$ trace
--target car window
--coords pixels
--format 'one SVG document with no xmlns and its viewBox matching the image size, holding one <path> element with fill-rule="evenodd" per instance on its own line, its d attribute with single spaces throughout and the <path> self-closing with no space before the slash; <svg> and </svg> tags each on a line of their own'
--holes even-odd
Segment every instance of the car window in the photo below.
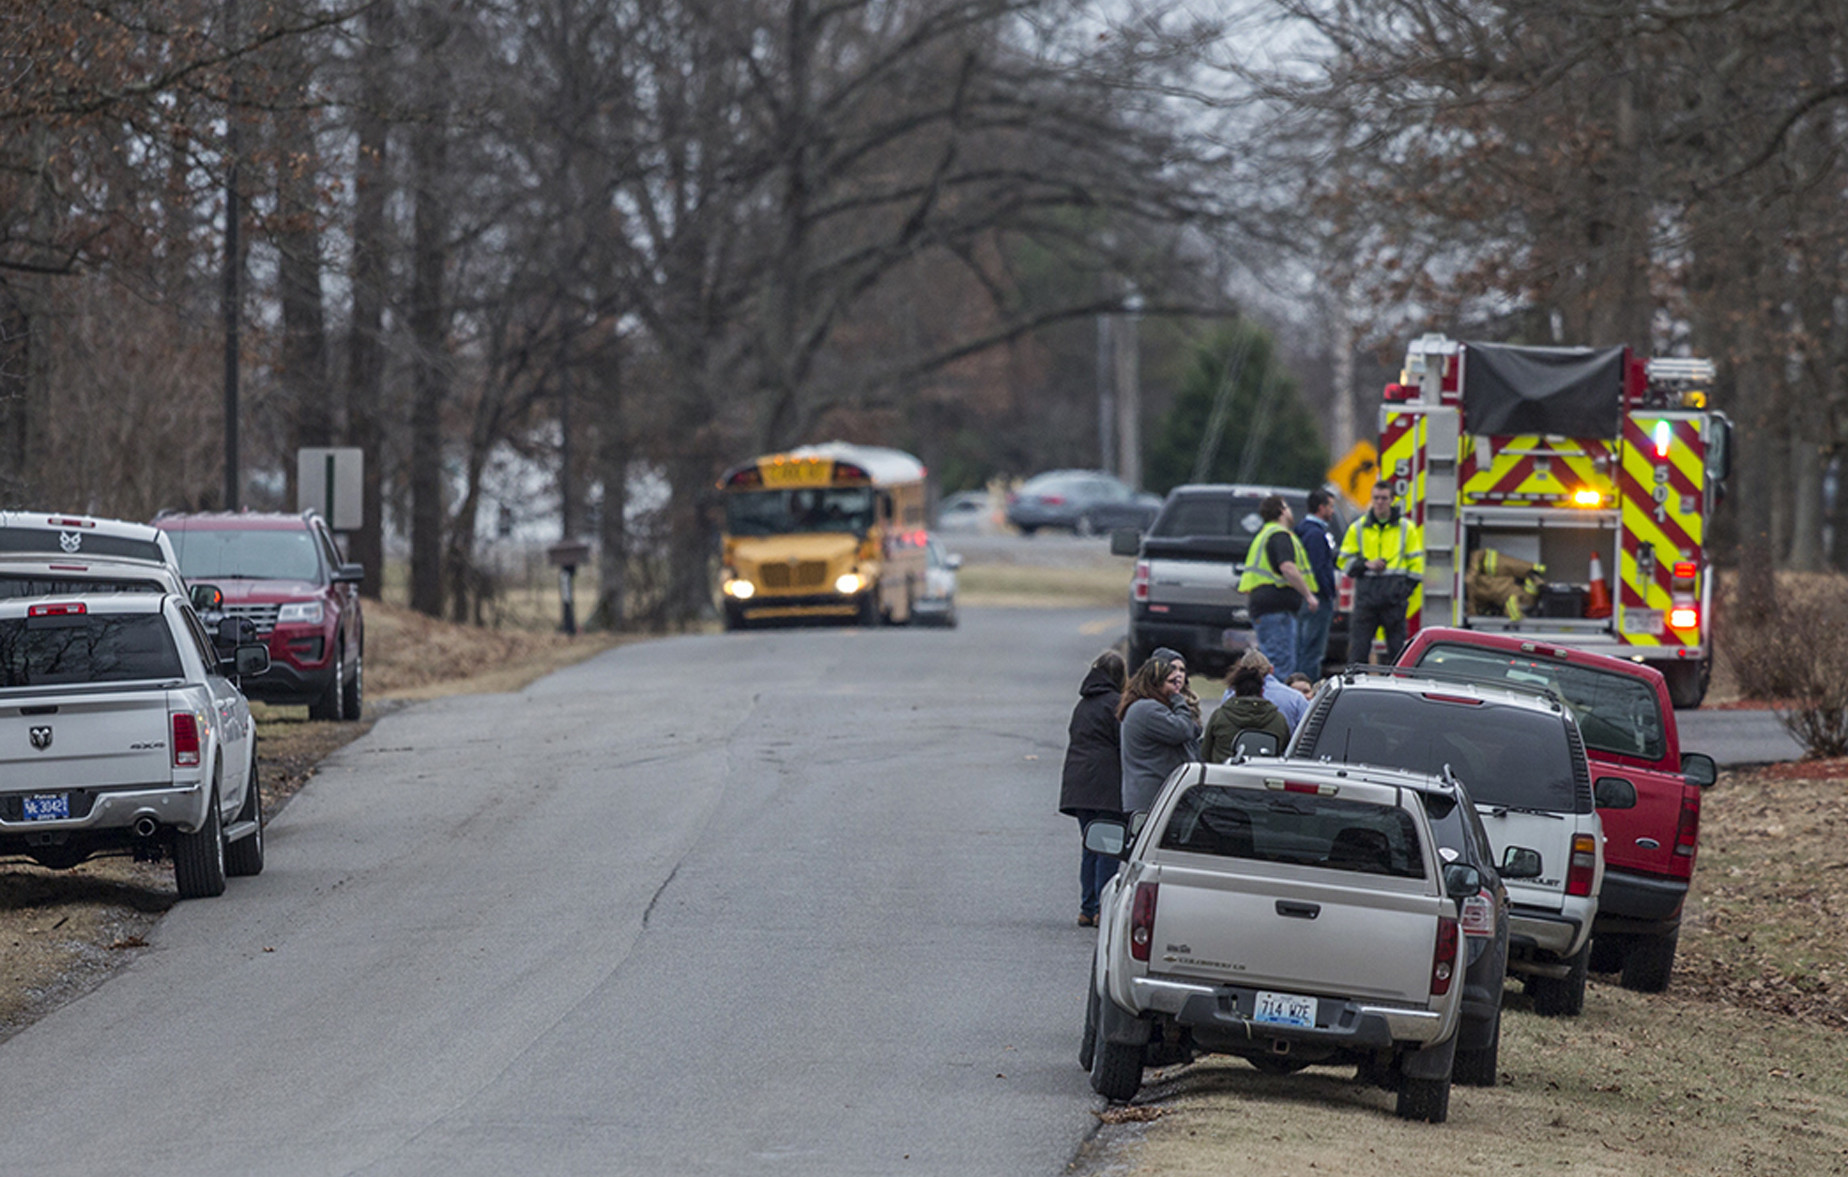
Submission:
<svg viewBox="0 0 1848 1177">
<path fill-rule="evenodd" d="M 1580 801 L 1571 746 L 1563 718 L 1549 712 L 1485 701 L 1474 704 L 1448 701 L 1422 693 L 1376 690 L 1342 690 L 1335 695 L 1310 747 L 1296 753 L 1314 759 L 1400 768 L 1441 776 L 1448 769 L 1465 782 L 1473 799 L 1480 804 L 1577 813 Z"/>
<path fill-rule="evenodd" d="M 1642 679 L 1577 663 L 1531 658 L 1479 646 L 1439 643 L 1427 650 L 1417 664 L 1490 681 L 1507 681 L 1550 687 L 1571 709 L 1589 749 L 1655 760 L 1666 754 L 1665 722 L 1655 690 Z"/>
<path fill-rule="evenodd" d="M 1207 494 L 1187 494 L 1176 497 L 1168 503 L 1153 525 L 1150 534 L 1156 537 L 1227 537 L 1247 539 L 1254 537 L 1264 524 L 1258 513 L 1263 496 L 1226 496 Z M 1298 519 L 1303 516 L 1305 497 L 1285 495 L 1285 499 Z"/>
<path fill-rule="evenodd" d="M 40 527 L 16 527 L 0 526 L 0 553 L 30 553 L 68 558 L 95 557 L 115 557 L 137 559 L 165 565 L 165 554 L 156 540 L 133 539 L 115 535 L 99 535 L 81 528 L 55 529 Z"/>
<path fill-rule="evenodd" d="M 1022 484 L 1021 492 L 1044 496 L 1049 495 L 1077 496 L 1090 493 L 1092 480 L 1082 475 L 1060 474 L 1044 474 L 1035 477 Z"/>
<path fill-rule="evenodd" d="M 36 596 L 60 596 L 99 593 L 159 593 L 165 591 L 161 584 L 151 581 L 126 578 L 78 579 L 21 573 L 0 572 L 0 598 Z"/>
<path fill-rule="evenodd" d="M 106 614 L 88 613 L 0 620 L 0 687 L 175 679 L 183 676 L 182 662 L 165 618 L 158 614 Z"/>
<path fill-rule="evenodd" d="M 188 632 L 204 665 L 209 673 L 218 673 L 218 655 L 201 621 L 189 606 L 181 606 L 180 611 Z"/>
<path fill-rule="evenodd" d="M 1158 843 L 1161 848 L 1223 857 L 1313 866 L 1396 877 L 1423 878 L 1425 869 L 1416 825 L 1402 808 L 1312 794 L 1198 784 L 1180 796 Z"/>
<path fill-rule="evenodd" d="M 322 562 L 313 537 L 307 530 L 240 529 L 180 530 L 171 534 L 182 573 L 189 579 L 263 579 L 320 581 Z"/>
</svg>

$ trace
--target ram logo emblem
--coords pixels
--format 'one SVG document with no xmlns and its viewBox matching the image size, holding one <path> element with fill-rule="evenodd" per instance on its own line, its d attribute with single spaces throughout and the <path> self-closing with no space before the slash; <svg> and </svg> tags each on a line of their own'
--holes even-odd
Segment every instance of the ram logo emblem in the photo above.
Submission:
<svg viewBox="0 0 1848 1177">
<path fill-rule="evenodd" d="M 29 731 L 29 739 L 31 744 L 35 749 L 42 750 L 47 749 L 53 741 L 53 729 L 48 725 L 31 727 Z"/>
</svg>

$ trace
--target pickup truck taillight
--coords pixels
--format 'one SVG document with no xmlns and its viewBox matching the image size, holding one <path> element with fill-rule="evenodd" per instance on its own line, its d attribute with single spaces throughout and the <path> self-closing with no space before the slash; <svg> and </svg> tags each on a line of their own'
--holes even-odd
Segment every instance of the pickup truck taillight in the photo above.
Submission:
<svg viewBox="0 0 1848 1177">
<path fill-rule="evenodd" d="M 1139 560 L 1135 567 L 1132 583 L 1132 598 L 1139 602 L 1148 602 L 1150 590 L 1150 563 L 1145 560 Z"/>
<path fill-rule="evenodd" d="M 1566 880 L 1566 895 L 1583 897 L 1591 895 L 1596 865 L 1596 842 L 1594 836 L 1587 834 L 1577 834 L 1573 839 Z"/>
<path fill-rule="evenodd" d="M 190 713 L 171 713 L 172 733 L 172 762 L 174 766 L 198 766 L 200 762 L 200 735 L 197 717 Z"/>
<path fill-rule="evenodd" d="M 1140 883 L 1137 888 L 1133 900 L 1129 934 L 1131 955 L 1135 960 L 1145 962 L 1149 961 L 1155 917 L 1158 883 Z"/>
<path fill-rule="evenodd" d="M 1463 900 L 1460 911 L 1460 921 L 1463 934 L 1473 937 L 1492 938 L 1495 934 L 1495 908 L 1493 896 L 1485 890 Z"/>
<path fill-rule="evenodd" d="M 1442 996 L 1447 994 L 1455 974 L 1459 947 L 1458 920 L 1448 917 L 1440 917 L 1434 954 L 1429 993 L 1433 996 Z"/>
<path fill-rule="evenodd" d="M 1677 827 L 1674 854 L 1691 859 L 1695 856 L 1697 848 L 1700 811 L 1700 796 L 1697 790 L 1686 788 L 1683 793 Z"/>
</svg>

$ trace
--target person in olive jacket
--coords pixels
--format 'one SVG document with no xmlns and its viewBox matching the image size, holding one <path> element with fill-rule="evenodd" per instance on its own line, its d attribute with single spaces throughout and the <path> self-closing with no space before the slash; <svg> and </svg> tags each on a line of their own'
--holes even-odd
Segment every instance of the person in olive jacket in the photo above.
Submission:
<svg viewBox="0 0 1848 1177">
<path fill-rule="evenodd" d="M 1091 822 L 1104 818 L 1120 820 L 1121 763 L 1120 758 L 1120 725 L 1116 714 L 1126 672 L 1124 659 L 1113 650 L 1106 650 L 1093 662 L 1079 689 L 1080 698 L 1071 716 L 1059 804 L 1059 812 L 1073 816 L 1080 824 L 1081 844 L 1079 926 L 1097 926 L 1101 889 L 1118 867 L 1118 860 L 1082 848 L 1082 837 Z"/>
</svg>

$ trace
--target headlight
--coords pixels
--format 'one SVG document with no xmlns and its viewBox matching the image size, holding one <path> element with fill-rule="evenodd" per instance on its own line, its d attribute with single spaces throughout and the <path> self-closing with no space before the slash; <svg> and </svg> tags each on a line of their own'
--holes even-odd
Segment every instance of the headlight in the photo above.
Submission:
<svg viewBox="0 0 1848 1177">
<path fill-rule="evenodd" d="M 754 584 L 748 580 L 730 579 L 723 584 L 723 591 L 727 595 L 741 601 L 750 599 L 754 595 L 755 589 Z"/>
<path fill-rule="evenodd" d="M 838 593 L 845 595 L 852 595 L 862 590 L 866 583 L 865 578 L 856 572 L 849 572 L 836 579 L 835 586 Z"/>
<path fill-rule="evenodd" d="M 277 624 L 294 623 L 317 624 L 323 620 L 323 603 L 319 601 L 284 603 L 280 608 L 277 617 Z"/>
</svg>

